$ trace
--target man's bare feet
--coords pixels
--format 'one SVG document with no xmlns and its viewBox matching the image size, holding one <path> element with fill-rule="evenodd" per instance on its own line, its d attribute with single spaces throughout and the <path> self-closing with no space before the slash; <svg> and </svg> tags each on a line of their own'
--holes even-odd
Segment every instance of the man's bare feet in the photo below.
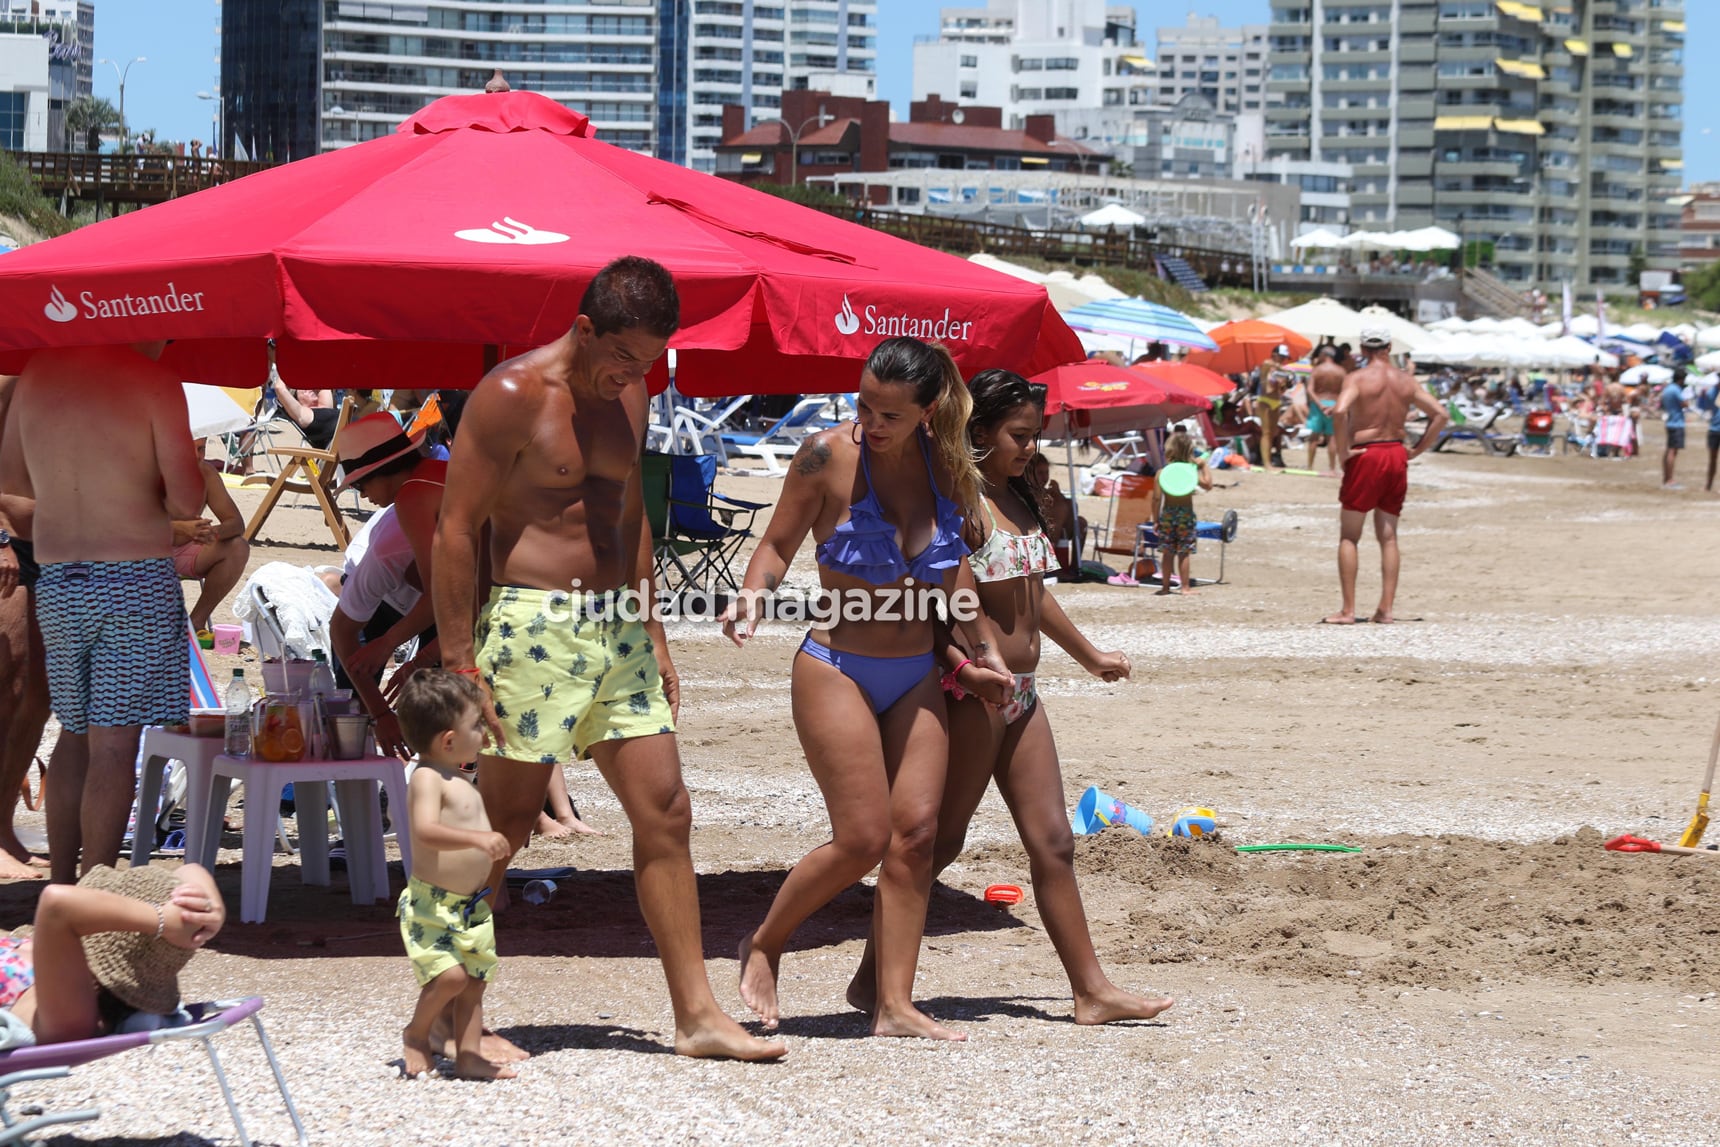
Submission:
<svg viewBox="0 0 1720 1147">
<path fill-rule="evenodd" d="M 404 1060 L 402 1074 L 404 1078 L 410 1079 L 429 1074 L 434 1070 L 434 1053 L 432 1044 L 429 1040 L 415 1041 L 408 1031 L 403 1031 Z"/>
<path fill-rule="evenodd" d="M 1198 590 L 1186 586 L 1180 590 L 1180 594 L 1186 596 L 1195 596 L 1199 594 Z"/>
<path fill-rule="evenodd" d="M 744 1003 L 759 1016 L 767 1030 L 774 1030 L 778 1026 L 779 1016 L 777 985 L 780 955 L 772 955 L 753 949 L 753 934 L 748 934 L 741 942 L 738 955 L 740 966 L 739 989 Z"/>
<path fill-rule="evenodd" d="M 753 1062 L 774 1060 L 783 1057 L 788 1050 L 781 1040 L 769 1040 L 751 1035 L 725 1014 L 717 1010 L 704 1025 L 688 1031 L 677 1028 L 675 1036 L 676 1054 L 696 1058 L 725 1058 Z"/>
<path fill-rule="evenodd" d="M 1351 614 L 1338 613 L 1321 619 L 1320 624 L 1331 625 L 1352 625 L 1356 624 L 1356 618 Z"/>
<path fill-rule="evenodd" d="M 885 1037 L 918 1038 L 951 1041 L 966 1041 L 968 1035 L 945 1027 L 911 1006 L 901 1010 L 879 1010 L 874 1015 L 871 1032 L 875 1036 Z"/>
<path fill-rule="evenodd" d="M 1369 621 L 1373 624 L 1393 624 L 1395 619 L 1391 614 L 1376 611 L 1371 617 Z"/>
<path fill-rule="evenodd" d="M 1154 596 L 1166 596 L 1171 595 L 1173 591 L 1167 583 L 1163 588 L 1155 592 Z"/>
<path fill-rule="evenodd" d="M 1077 996 L 1075 1002 L 1075 1020 L 1080 1025 L 1096 1025 L 1127 1019 L 1151 1019 L 1174 1005 L 1174 1000 L 1168 997 L 1144 997 L 1125 992 L 1107 984 L 1107 990 L 1088 996 Z"/>
<path fill-rule="evenodd" d="M 18 838 L 14 832 L 0 833 L 0 866 L 3 866 L 5 857 L 9 857 L 20 865 L 27 865 L 33 868 L 46 869 L 50 866 L 46 859 L 35 856 Z"/>
<path fill-rule="evenodd" d="M 480 1054 L 465 1053 L 455 1058 L 454 1075 L 462 1079 L 485 1080 L 511 1079 L 517 1077 L 517 1073 L 513 1067 L 506 1063 L 498 1063 Z"/>
</svg>

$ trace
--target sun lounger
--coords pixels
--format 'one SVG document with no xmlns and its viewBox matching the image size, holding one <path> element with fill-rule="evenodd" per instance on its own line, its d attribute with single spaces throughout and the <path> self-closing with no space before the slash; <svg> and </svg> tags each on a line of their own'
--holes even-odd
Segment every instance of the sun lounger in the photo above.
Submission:
<svg viewBox="0 0 1720 1147">
<path fill-rule="evenodd" d="M 830 401 L 829 396 L 819 395 L 801 399 L 790 412 L 760 434 L 729 433 L 721 435 L 721 440 L 729 453 L 759 458 L 763 461 L 770 474 L 779 476 L 787 473 L 785 460 L 793 456 L 806 436 L 819 428 L 814 421 Z"/>
<path fill-rule="evenodd" d="M 189 1040 L 202 1042 L 241 1143 L 251 1147 L 251 1142 L 212 1039 L 234 1026 L 249 1019 L 257 1035 L 301 1147 L 309 1140 L 259 1015 L 264 1003 L 261 997 L 187 1005 L 191 1020 L 188 1024 L 56 1044 L 38 1045 L 0 1053 L 0 1145 L 21 1143 L 27 1136 L 48 1126 L 97 1120 L 101 1112 L 94 1108 L 43 1114 L 21 1119 L 12 1109 L 15 1089 L 22 1083 L 66 1077 L 72 1068 L 133 1049 Z M 164 1073 L 156 1076 L 164 1081 L 171 1078 Z"/>
</svg>

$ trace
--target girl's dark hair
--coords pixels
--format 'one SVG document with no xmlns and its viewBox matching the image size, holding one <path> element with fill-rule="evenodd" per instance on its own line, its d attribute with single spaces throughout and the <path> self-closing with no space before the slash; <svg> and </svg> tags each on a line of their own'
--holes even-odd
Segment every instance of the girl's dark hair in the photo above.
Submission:
<svg viewBox="0 0 1720 1147">
<path fill-rule="evenodd" d="M 967 422 L 968 448 L 977 456 L 982 456 L 972 440 L 975 428 L 994 429 L 1025 406 L 1032 406 L 1043 416 L 1046 400 L 1046 387 L 1029 382 L 1015 372 L 994 368 L 978 372 L 967 385 L 972 399 L 972 412 Z M 1039 489 L 1033 486 L 1025 474 L 1008 478 L 1008 487 L 1027 506 L 1041 530 L 1049 530 L 1048 511 Z M 982 534 L 980 523 L 970 515 L 967 532 L 970 545 L 978 545 Z"/>
<path fill-rule="evenodd" d="M 882 341 L 869 356 L 864 369 L 879 381 L 911 385 L 915 404 L 925 408 L 937 403 L 930 429 L 934 450 L 952 479 L 953 500 L 970 521 L 979 509 L 979 493 L 983 482 L 968 445 L 966 428 L 972 403 L 957 366 L 944 345 L 926 343 L 912 337 L 900 336 Z"/>
</svg>

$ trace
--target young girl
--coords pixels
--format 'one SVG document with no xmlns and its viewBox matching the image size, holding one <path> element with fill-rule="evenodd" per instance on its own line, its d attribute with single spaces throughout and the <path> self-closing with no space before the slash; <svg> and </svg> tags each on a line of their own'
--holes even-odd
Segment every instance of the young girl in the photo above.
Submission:
<svg viewBox="0 0 1720 1147">
<path fill-rule="evenodd" d="M 1180 593 L 1195 594 L 1190 577 L 1190 558 L 1197 550 L 1197 521 L 1193 506 L 1193 493 L 1178 495 L 1165 494 L 1156 483 L 1152 489 L 1149 513 L 1154 517 L 1162 555 L 1159 572 L 1161 586 L 1158 595 L 1170 595 L 1173 564 L 1180 581 Z M 1165 449 L 1166 466 L 1179 463 L 1198 465 L 1198 488 L 1203 491 L 1212 489 L 1213 481 L 1204 459 L 1195 463 L 1192 438 L 1180 427 L 1168 439 Z"/>
<path fill-rule="evenodd" d="M 868 984 L 873 1035 L 963 1039 L 914 1007 L 912 989 L 932 878 L 930 852 L 950 749 L 934 650 L 934 625 L 922 609 L 904 617 L 902 593 L 974 591 L 962 534 L 980 484 L 964 435 L 970 399 L 955 364 L 943 348 L 900 336 L 879 344 L 860 377 L 856 420 L 810 436 L 797 454 L 768 527 L 748 566 L 741 593 L 725 615 L 724 632 L 739 645 L 758 624 L 757 598 L 775 591 L 808 533 L 816 539 L 820 582 L 839 607 L 830 626 L 809 632 L 792 664 L 793 720 L 811 770 L 825 797 L 833 838 L 803 857 L 784 881 L 763 922 L 740 943 L 741 996 L 770 1029 L 778 1024 L 777 978 L 780 958 L 790 936 L 806 918 L 881 863 L 873 920 L 879 952 L 875 984 Z M 1001 703 L 1008 679 L 988 623 L 974 615 L 956 624 L 974 651 L 969 684 Z"/>
<path fill-rule="evenodd" d="M 949 766 L 942 797 L 932 869 L 939 873 L 960 855 L 968 825 L 994 776 L 1029 856 L 1036 903 L 1074 991 L 1076 1021 L 1085 1025 L 1156 1016 L 1174 1001 L 1135 995 L 1113 986 L 1100 967 L 1090 938 L 1073 868 L 1073 840 L 1055 742 L 1033 682 L 1044 632 L 1091 674 L 1111 682 L 1130 676 L 1130 662 L 1121 652 L 1100 652 L 1074 627 L 1042 581 L 1057 565 L 1038 494 L 1024 477 L 1042 428 L 1045 392 L 1012 372 L 987 369 L 968 386 L 975 406 L 967 428 L 984 483 L 980 512 L 970 520 L 966 536 L 974 549 L 968 560 L 984 612 L 998 630 L 999 650 L 1012 677 L 1009 698 L 999 707 L 973 696 L 984 676 L 961 646 L 946 642 L 943 653 L 949 717 Z M 870 946 L 847 994 L 853 1006 L 871 1009 L 872 950 Z"/>
</svg>

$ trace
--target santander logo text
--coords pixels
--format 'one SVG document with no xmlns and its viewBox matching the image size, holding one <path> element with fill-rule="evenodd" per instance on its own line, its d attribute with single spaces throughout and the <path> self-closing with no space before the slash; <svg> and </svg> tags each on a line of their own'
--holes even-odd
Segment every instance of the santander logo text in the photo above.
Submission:
<svg viewBox="0 0 1720 1147">
<path fill-rule="evenodd" d="M 570 236 L 557 232 L 537 229 L 505 215 L 500 222 L 492 222 L 488 228 L 465 229 L 455 232 L 455 237 L 470 242 L 495 244 L 538 245 L 554 244 L 568 241 Z"/>
<path fill-rule="evenodd" d="M 941 316 L 929 317 L 911 315 L 905 312 L 888 313 L 870 303 L 857 315 L 845 293 L 841 310 L 834 318 L 834 324 L 840 335 L 850 336 L 863 331 L 867 336 L 884 337 L 907 336 L 929 341 L 965 342 L 970 340 L 973 321 L 953 319 L 949 308 L 945 308 Z"/>
<path fill-rule="evenodd" d="M 170 280 L 161 293 L 136 295 L 124 294 L 99 298 L 94 292 L 86 290 L 79 293 L 77 305 L 70 302 L 57 286 L 51 286 L 49 302 L 44 306 L 44 314 L 55 323 L 67 323 L 81 316 L 88 319 L 103 319 L 200 312 L 205 311 L 205 292 L 180 291 Z"/>
</svg>

